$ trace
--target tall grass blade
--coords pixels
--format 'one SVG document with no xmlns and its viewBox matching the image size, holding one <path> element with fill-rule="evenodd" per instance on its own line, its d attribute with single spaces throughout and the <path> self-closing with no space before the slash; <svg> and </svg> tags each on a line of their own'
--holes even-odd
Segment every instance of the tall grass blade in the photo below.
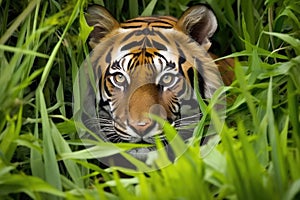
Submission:
<svg viewBox="0 0 300 200">
<path fill-rule="evenodd" d="M 157 0 L 151 0 L 142 13 L 141 16 L 150 16 L 153 12 L 154 8 L 157 3 Z"/>
<path fill-rule="evenodd" d="M 253 101 L 253 98 L 248 90 L 248 86 L 247 82 L 245 78 L 245 75 L 241 66 L 239 63 L 240 62 L 234 62 L 236 63 L 235 70 L 236 78 L 238 83 L 239 83 L 241 90 L 242 98 L 245 98 L 246 101 L 252 116 L 254 125 L 255 127 L 259 127 L 259 122 L 257 118 L 256 113 L 255 105 Z"/>
<path fill-rule="evenodd" d="M 274 169 L 274 180 L 276 184 L 276 191 L 278 191 L 279 198 L 280 197 L 282 197 L 286 188 L 287 182 L 286 169 L 285 161 L 284 161 L 281 149 L 281 143 L 279 139 L 279 135 L 278 128 L 275 123 L 273 111 L 272 107 L 273 103 L 272 82 L 273 79 L 271 77 L 269 84 L 267 100 L 267 113 L 266 113 L 268 120 L 268 131 L 270 140 L 270 144 L 272 149 L 271 151 L 272 161 Z"/>
<path fill-rule="evenodd" d="M 44 58 L 49 58 L 49 56 L 45 54 L 30 50 L 18 48 L 13 47 L 5 45 L 0 45 L 0 49 L 2 49 L 4 51 L 8 51 L 16 53 L 20 53 L 30 55 L 39 57 Z"/>
<path fill-rule="evenodd" d="M 286 34 L 281 33 L 269 32 L 265 32 L 266 34 L 271 35 L 277 37 L 291 45 L 295 50 L 298 56 L 300 53 L 300 40 L 291 36 L 290 36 Z"/>
<path fill-rule="evenodd" d="M 52 134 L 53 143 L 58 154 L 66 153 L 70 153 L 72 152 L 71 149 L 67 143 L 61 135 L 61 134 L 57 129 L 54 123 L 52 121 L 51 123 L 52 131 L 51 136 Z M 80 169 L 74 161 L 70 160 L 64 160 L 64 163 L 68 172 L 68 173 L 74 182 L 78 187 L 83 188 L 84 186 L 84 184 L 82 178 L 83 174 L 82 176 Z"/>
<path fill-rule="evenodd" d="M 48 114 L 46 108 L 44 97 L 44 95 L 40 87 L 37 91 L 37 97 L 38 103 L 40 107 L 41 117 L 42 122 L 43 144 L 43 153 L 44 165 L 45 177 L 46 181 L 54 187 L 60 190 L 62 190 L 62 186 L 61 182 L 59 169 L 58 164 L 56 161 L 56 155 L 53 142 L 52 135 L 52 127 L 50 123 L 50 119 L 48 118 Z"/>
<path fill-rule="evenodd" d="M 8 28 L 4 34 L 5 35 L 2 35 L 0 39 L 0 43 L 1 45 L 5 44 L 7 40 L 11 37 L 13 33 L 20 25 L 25 18 L 32 12 L 35 7 L 40 1 L 41 0 L 31 0 L 27 7 L 24 10 L 16 19 L 12 25 Z"/>
<path fill-rule="evenodd" d="M 13 174 L 15 175 L 12 175 L 1 177 L 0 184 L 0 197 L 6 195 L 14 193 L 18 193 L 23 192 L 29 195 L 31 198 L 36 199 L 41 199 L 40 195 L 35 192 L 42 192 L 61 197 L 65 197 L 64 193 L 58 190 L 49 184 L 40 179 L 36 177 L 31 176 L 21 175 Z"/>
<path fill-rule="evenodd" d="M 130 18 L 133 18 L 138 16 L 139 15 L 139 11 L 138 6 L 139 8 L 138 0 L 129 0 L 129 6 L 130 4 L 129 10 L 129 14 Z"/>
</svg>

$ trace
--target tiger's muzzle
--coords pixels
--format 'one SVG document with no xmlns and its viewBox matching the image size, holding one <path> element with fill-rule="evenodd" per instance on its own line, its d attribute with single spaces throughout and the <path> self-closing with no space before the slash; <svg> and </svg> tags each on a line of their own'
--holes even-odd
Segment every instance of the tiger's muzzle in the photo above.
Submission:
<svg viewBox="0 0 300 200">
<path fill-rule="evenodd" d="M 160 90 L 160 86 L 153 83 L 149 83 L 139 87 L 133 91 L 128 100 L 129 101 L 128 106 L 128 111 L 127 130 L 130 135 L 134 135 L 142 141 L 153 143 L 146 139 L 162 133 L 162 126 L 152 119 L 151 115 L 158 116 L 164 120 L 168 120 L 168 114 L 169 114 L 167 105 L 163 102 L 162 91 Z"/>
</svg>

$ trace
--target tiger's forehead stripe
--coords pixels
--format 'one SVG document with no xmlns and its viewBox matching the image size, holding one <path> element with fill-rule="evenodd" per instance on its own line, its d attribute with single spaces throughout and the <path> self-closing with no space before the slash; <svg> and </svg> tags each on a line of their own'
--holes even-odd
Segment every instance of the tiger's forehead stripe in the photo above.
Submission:
<svg viewBox="0 0 300 200">
<path fill-rule="evenodd" d="M 177 20 L 176 18 L 165 16 L 167 17 L 140 17 L 132 19 L 120 24 L 120 28 L 126 30 L 130 30 L 130 33 L 125 36 L 122 40 L 122 42 L 128 42 L 122 47 L 121 51 L 129 50 L 135 47 L 148 48 L 155 48 L 159 50 L 163 50 L 167 51 L 168 49 L 165 44 L 170 44 L 169 40 L 162 31 L 165 31 L 169 29 L 173 29 L 175 27 Z"/>
<path fill-rule="evenodd" d="M 172 17 L 164 16 L 166 17 L 138 17 L 134 19 L 129 20 L 123 23 L 121 23 L 121 28 L 127 29 L 132 28 L 143 28 L 147 27 L 166 28 L 172 28 L 176 25 L 177 19 Z"/>
<path fill-rule="evenodd" d="M 166 45 L 170 44 L 169 41 L 159 29 L 160 28 L 153 28 L 146 27 L 142 28 L 135 28 L 131 33 L 127 35 L 121 40 L 124 44 L 121 48 L 120 50 L 123 51 L 134 49 L 136 47 L 140 49 L 145 48 L 154 48 L 158 50 L 162 50 L 167 51 L 168 49 Z"/>
<path fill-rule="evenodd" d="M 119 49 L 122 51 L 123 51 L 135 49 L 141 49 L 154 48 L 158 50 L 162 50 L 166 51 L 168 50 L 167 46 L 160 42 L 153 40 L 149 40 L 149 39 L 145 37 L 138 41 L 130 41 Z"/>
</svg>

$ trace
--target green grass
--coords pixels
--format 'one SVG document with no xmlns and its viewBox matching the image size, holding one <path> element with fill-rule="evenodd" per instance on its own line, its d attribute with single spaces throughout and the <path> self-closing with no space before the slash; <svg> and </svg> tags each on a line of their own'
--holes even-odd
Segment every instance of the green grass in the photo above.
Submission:
<svg viewBox="0 0 300 200">
<path fill-rule="evenodd" d="M 86 42 L 89 31 L 83 17 L 83 12 L 86 8 L 87 1 L 42 0 L 14 1 L 0 0 L 0 181 L 0 199 L 196 199 L 282 199 L 291 200 L 300 198 L 300 67 L 300 11 L 300 3 L 294 0 L 256 1 L 244 0 L 229 1 L 219 0 L 193 1 L 193 3 L 207 2 L 214 11 L 219 21 L 219 30 L 213 38 L 212 52 L 220 56 L 233 57 L 236 61 L 235 73 L 236 81 L 230 86 L 220 88 L 220 93 L 226 92 L 228 102 L 225 124 L 214 110 L 210 109 L 220 96 L 215 95 L 199 125 L 211 120 L 222 141 L 213 148 L 207 149 L 210 153 L 200 157 L 197 143 L 187 146 L 177 137 L 171 148 L 178 151 L 188 148 L 183 155 L 173 164 L 167 166 L 147 173 L 115 167 L 103 169 L 91 160 L 86 150 L 82 150 L 82 142 L 77 140 L 76 128 L 72 116 L 72 98 L 76 75 L 80 65 L 88 54 Z M 183 0 L 169 1 L 144 0 L 102 1 L 93 1 L 104 5 L 121 21 L 138 15 L 167 14 L 179 17 L 190 1 Z M 159 167 L 169 162 L 162 150 L 161 159 L 156 163 Z M 102 150 L 101 142 L 95 144 L 93 151 L 98 152 Z M 118 170 L 130 176 L 130 178 L 119 177 Z M 136 161 L 131 161 L 140 168 L 146 167 Z M 198 136 L 204 133 L 203 127 L 199 126 Z M 170 128 L 168 138 L 176 133 Z M 99 157 L 115 152 L 109 151 L 104 153 Z"/>
</svg>

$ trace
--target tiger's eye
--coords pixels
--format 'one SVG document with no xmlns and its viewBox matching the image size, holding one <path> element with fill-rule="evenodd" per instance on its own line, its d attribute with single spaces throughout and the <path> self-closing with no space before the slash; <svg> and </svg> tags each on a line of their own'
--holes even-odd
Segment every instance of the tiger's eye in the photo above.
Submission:
<svg viewBox="0 0 300 200">
<path fill-rule="evenodd" d="M 167 74 L 163 76 L 162 81 L 164 84 L 168 84 L 172 83 L 174 77 L 172 75 L 168 74 Z"/>
<path fill-rule="evenodd" d="M 117 74 L 116 76 L 115 74 L 115 80 L 116 82 L 121 84 L 125 82 L 126 80 L 125 76 L 121 74 Z"/>
</svg>

